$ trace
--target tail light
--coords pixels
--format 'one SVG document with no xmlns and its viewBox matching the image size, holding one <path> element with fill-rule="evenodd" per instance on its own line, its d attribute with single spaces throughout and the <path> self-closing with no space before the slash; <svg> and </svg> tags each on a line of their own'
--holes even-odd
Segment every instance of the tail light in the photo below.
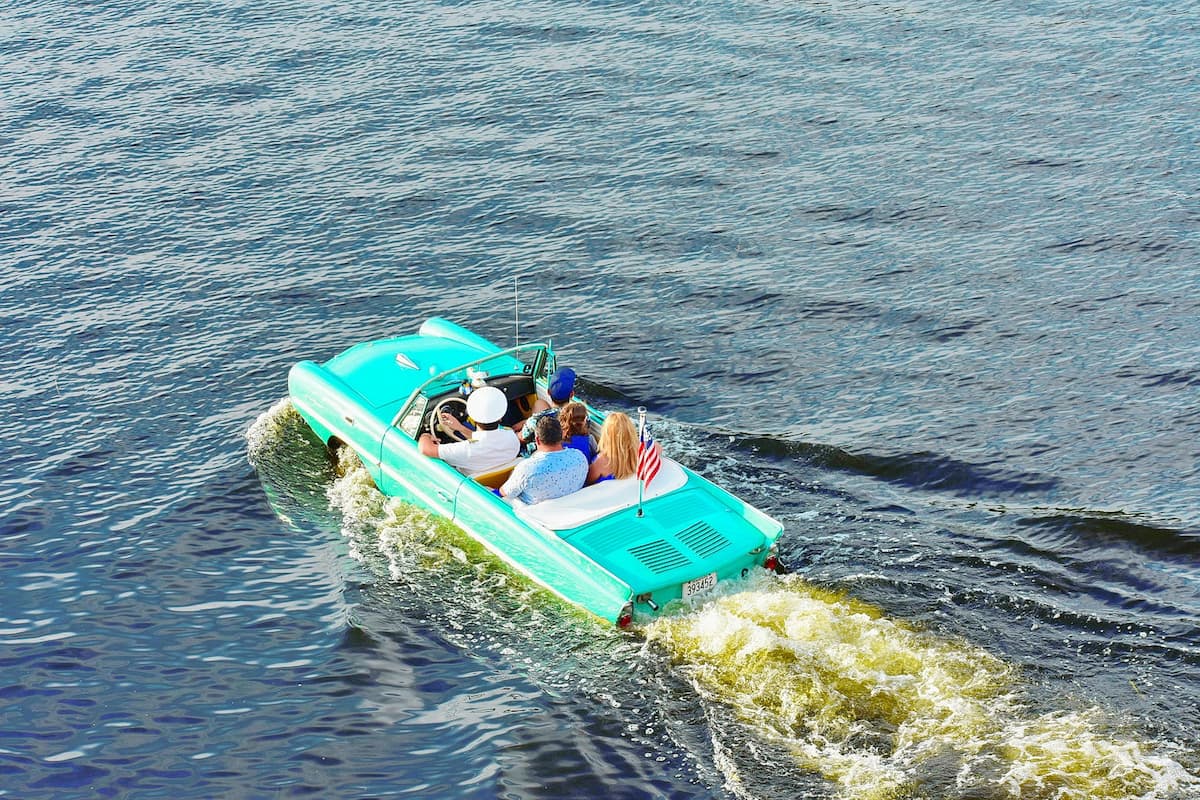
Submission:
<svg viewBox="0 0 1200 800">
<path fill-rule="evenodd" d="M 632 625 L 633 619 L 633 603 L 626 603 L 617 618 L 616 622 L 617 628 L 626 629 Z"/>
<path fill-rule="evenodd" d="M 768 554 L 763 563 L 763 568 L 781 575 L 787 570 L 786 569 L 779 557 L 775 548 L 773 546 L 771 550 Z"/>
</svg>

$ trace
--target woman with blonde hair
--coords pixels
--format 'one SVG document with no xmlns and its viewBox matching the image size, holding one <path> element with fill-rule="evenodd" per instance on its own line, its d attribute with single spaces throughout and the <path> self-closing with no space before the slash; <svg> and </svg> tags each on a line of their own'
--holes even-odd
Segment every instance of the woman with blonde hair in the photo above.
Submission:
<svg viewBox="0 0 1200 800">
<path fill-rule="evenodd" d="M 632 477 L 636 474 L 638 441 L 636 430 L 629 416 L 621 412 L 612 412 L 606 418 L 602 426 L 596 456 L 589 468 L 587 482 L 589 484 L 612 478 L 619 479 Z"/>
</svg>

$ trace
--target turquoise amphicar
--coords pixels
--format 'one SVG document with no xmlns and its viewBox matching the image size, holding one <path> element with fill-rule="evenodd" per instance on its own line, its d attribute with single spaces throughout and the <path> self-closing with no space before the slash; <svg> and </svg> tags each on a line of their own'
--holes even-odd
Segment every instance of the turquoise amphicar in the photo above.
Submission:
<svg viewBox="0 0 1200 800">
<path fill-rule="evenodd" d="M 505 349 L 447 320 L 431 317 L 416 334 L 358 344 L 322 364 L 302 360 L 289 373 L 289 400 L 328 448 L 349 447 L 359 456 L 380 491 L 448 518 L 516 570 L 570 602 L 622 627 L 653 617 L 673 601 L 707 591 L 718 583 L 746 576 L 755 568 L 777 569 L 775 546 L 782 524 L 665 455 L 658 473 L 643 489 L 636 477 L 601 482 L 560 498 L 532 505 L 500 498 L 490 490 L 501 485 L 517 461 L 483 474 L 469 474 L 419 452 L 417 439 L 426 431 L 447 440 L 438 419 L 443 410 L 465 417 L 464 392 L 483 383 L 499 388 L 508 400 L 505 426 L 527 418 L 539 397 L 548 401 L 548 381 L 557 363 L 550 343 L 531 343 Z M 594 438 L 605 415 L 588 406 L 589 424 Z"/>
</svg>

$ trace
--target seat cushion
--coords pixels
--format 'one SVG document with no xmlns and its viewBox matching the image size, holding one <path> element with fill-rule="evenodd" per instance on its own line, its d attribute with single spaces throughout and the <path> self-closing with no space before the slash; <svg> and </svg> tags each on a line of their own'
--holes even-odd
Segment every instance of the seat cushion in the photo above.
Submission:
<svg viewBox="0 0 1200 800">
<path fill-rule="evenodd" d="M 632 478 L 602 481 L 565 496 L 530 505 L 514 498 L 511 502 L 516 514 L 527 521 L 551 530 L 565 530 L 577 527 L 622 509 L 635 506 L 638 501 L 638 479 Z M 644 500 L 653 499 L 683 486 L 687 481 L 687 474 L 677 462 L 664 457 L 658 474 L 644 493 Z"/>
</svg>

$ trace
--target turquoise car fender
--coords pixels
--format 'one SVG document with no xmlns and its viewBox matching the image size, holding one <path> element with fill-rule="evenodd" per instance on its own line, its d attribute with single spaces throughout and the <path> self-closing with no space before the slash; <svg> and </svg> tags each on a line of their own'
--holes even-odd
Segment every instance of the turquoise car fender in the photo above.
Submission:
<svg viewBox="0 0 1200 800">
<path fill-rule="evenodd" d="M 386 426 L 377 416 L 362 396 L 337 376 L 314 362 L 302 361 L 294 366 L 289 373 L 289 392 L 293 406 L 303 416 L 320 439 L 329 447 L 338 442 L 355 450 L 378 487 L 380 480 L 380 445 Z"/>
<path fill-rule="evenodd" d="M 517 516 L 509 504 L 475 481 L 468 479 L 459 486 L 455 507 L 455 522 L 511 567 L 533 579 L 568 601 L 588 609 L 610 622 L 615 622 L 633 595 L 629 586 L 572 547 L 555 532 L 535 526 Z"/>
<path fill-rule="evenodd" d="M 462 484 L 469 479 L 441 459 L 427 457 L 420 453 L 414 440 L 402 430 L 392 427 L 387 430 L 382 443 L 380 477 L 376 483 L 383 493 L 417 505 L 451 520 L 455 517 L 455 499 Z"/>
</svg>

